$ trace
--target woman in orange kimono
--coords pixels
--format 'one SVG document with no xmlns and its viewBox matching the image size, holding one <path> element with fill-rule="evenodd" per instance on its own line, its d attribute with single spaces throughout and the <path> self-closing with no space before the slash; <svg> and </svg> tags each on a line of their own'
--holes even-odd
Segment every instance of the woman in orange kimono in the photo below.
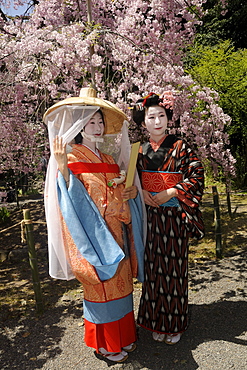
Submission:
<svg viewBox="0 0 247 370">
<path fill-rule="evenodd" d="M 89 119 L 83 128 L 75 137 L 77 144 L 73 144 L 68 155 L 65 150 L 67 146 L 62 137 L 56 135 L 53 141 L 53 154 L 58 167 L 57 192 L 63 241 L 66 258 L 74 276 L 82 283 L 84 294 L 84 307 L 85 341 L 87 345 L 96 349 L 99 354 L 114 362 L 121 362 L 127 360 L 128 352 L 135 350 L 136 332 L 132 300 L 133 284 L 133 277 L 141 274 L 138 259 L 142 259 L 142 249 L 141 230 L 138 236 L 133 235 L 133 224 L 135 217 L 130 209 L 136 211 L 140 205 L 133 204 L 129 206 L 129 202 L 123 201 L 130 199 L 135 203 L 138 199 L 136 185 L 125 189 L 119 172 L 119 167 L 110 155 L 102 153 L 97 147 L 96 143 L 101 140 L 106 127 L 105 120 L 106 114 L 103 110 L 97 110 Z"/>
</svg>

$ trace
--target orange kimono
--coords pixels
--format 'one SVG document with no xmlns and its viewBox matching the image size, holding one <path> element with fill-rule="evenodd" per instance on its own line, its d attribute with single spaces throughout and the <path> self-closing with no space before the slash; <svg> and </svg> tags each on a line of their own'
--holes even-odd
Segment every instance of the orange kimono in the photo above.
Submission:
<svg viewBox="0 0 247 370">
<path fill-rule="evenodd" d="M 70 231 L 65 220 L 63 218 L 63 232 L 67 257 L 76 278 L 82 283 L 84 292 L 84 305 L 85 341 L 87 345 L 97 350 L 101 347 L 105 348 L 108 352 L 120 352 L 122 348 L 136 341 L 136 332 L 133 309 L 133 301 L 132 297 L 133 287 L 133 277 L 137 277 L 137 271 L 138 267 L 132 231 L 130 207 L 127 202 L 123 202 L 121 195 L 124 185 L 121 184 L 114 188 L 107 186 L 109 180 L 118 177 L 119 173 L 95 172 L 86 172 L 74 175 L 84 186 L 105 222 L 108 229 L 123 253 L 117 266 L 115 274 L 110 278 L 106 280 L 101 279 L 97 270 L 80 252 Z M 111 156 L 101 153 L 97 155 L 84 145 L 73 145 L 72 153 L 68 154 L 69 167 L 73 173 L 73 165 L 83 163 L 113 165 L 115 162 Z M 84 219 L 88 218 L 89 215 L 81 209 Z M 93 232 L 95 226 L 92 221 L 91 226 Z M 109 253 L 113 247 L 109 244 Z M 72 188 L 67 191 L 73 192 Z M 108 247 L 105 244 L 106 252 Z"/>
</svg>

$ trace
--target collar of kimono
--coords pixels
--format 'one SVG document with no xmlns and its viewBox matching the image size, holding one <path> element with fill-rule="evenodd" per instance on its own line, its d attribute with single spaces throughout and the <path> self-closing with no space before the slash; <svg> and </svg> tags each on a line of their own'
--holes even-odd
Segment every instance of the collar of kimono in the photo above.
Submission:
<svg viewBox="0 0 247 370">
<path fill-rule="evenodd" d="M 118 165 L 117 164 L 99 163 L 93 163 L 79 162 L 76 162 L 68 164 L 69 169 L 71 170 L 73 174 L 90 173 L 119 173 L 120 169 Z"/>
<path fill-rule="evenodd" d="M 163 142 L 164 140 L 167 136 L 166 134 L 165 136 L 161 138 L 158 142 L 156 142 L 150 138 L 150 143 L 152 147 L 152 149 L 156 152 L 159 148 Z"/>
</svg>

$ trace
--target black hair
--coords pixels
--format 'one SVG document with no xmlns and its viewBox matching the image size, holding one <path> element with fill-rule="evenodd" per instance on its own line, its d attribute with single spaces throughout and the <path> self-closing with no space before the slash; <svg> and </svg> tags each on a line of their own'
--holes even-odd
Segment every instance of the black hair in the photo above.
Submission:
<svg viewBox="0 0 247 370">
<path fill-rule="evenodd" d="M 132 116 L 133 120 L 137 125 L 141 125 L 145 120 L 145 114 L 148 107 L 160 105 L 161 101 L 162 103 L 164 101 L 156 94 L 152 94 L 154 95 L 151 95 L 146 98 L 142 98 L 137 101 L 132 111 Z M 168 121 L 172 119 L 173 111 L 164 107 L 163 107 L 166 113 Z"/>
<path fill-rule="evenodd" d="M 80 132 L 75 136 L 74 140 L 75 142 L 75 144 L 82 144 L 83 138 Z"/>
<path fill-rule="evenodd" d="M 82 144 L 83 138 L 81 132 L 80 132 L 75 136 L 74 140 L 76 144 Z M 101 109 L 98 110 L 94 113 L 100 113 L 101 117 L 103 121 L 104 126 L 105 126 L 105 122 L 103 113 Z"/>
<path fill-rule="evenodd" d="M 105 119 L 104 114 L 102 110 L 103 109 L 99 109 L 96 113 L 100 113 L 101 117 L 103 121 L 104 126 L 104 128 L 106 124 L 105 123 Z"/>
</svg>

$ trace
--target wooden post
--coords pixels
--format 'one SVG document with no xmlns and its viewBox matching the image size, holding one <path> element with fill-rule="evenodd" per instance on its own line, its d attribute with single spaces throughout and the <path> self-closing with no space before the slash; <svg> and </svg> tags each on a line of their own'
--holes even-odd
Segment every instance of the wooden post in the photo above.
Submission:
<svg viewBox="0 0 247 370">
<path fill-rule="evenodd" d="M 15 182 L 15 194 L 17 206 L 17 210 L 18 209 L 20 208 L 19 203 L 18 189 L 17 182 Z"/>
<path fill-rule="evenodd" d="M 222 258 L 222 241 L 221 224 L 220 215 L 219 200 L 217 188 L 216 186 L 212 186 L 213 196 L 214 205 L 215 223 L 215 227 L 216 247 L 216 257 L 218 258 Z"/>
<path fill-rule="evenodd" d="M 230 191 L 230 182 L 228 179 L 226 182 L 226 187 L 227 203 L 228 213 L 230 217 L 231 219 L 232 217 L 231 206 Z"/>
<path fill-rule="evenodd" d="M 36 303 L 37 313 L 42 314 L 44 310 L 43 303 L 42 295 L 39 277 L 38 271 L 38 267 L 36 254 L 34 241 L 33 230 L 33 226 L 32 221 L 30 215 L 30 210 L 28 209 L 24 209 L 23 212 L 23 216 L 25 224 L 26 235 L 28 247 L 29 262 L 31 267 L 32 277 Z"/>
<path fill-rule="evenodd" d="M 227 191 L 227 203 L 228 211 L 230 218 L 232 218 L 231 205 L 230 193 L 231 192 Z"/>
</svg>

